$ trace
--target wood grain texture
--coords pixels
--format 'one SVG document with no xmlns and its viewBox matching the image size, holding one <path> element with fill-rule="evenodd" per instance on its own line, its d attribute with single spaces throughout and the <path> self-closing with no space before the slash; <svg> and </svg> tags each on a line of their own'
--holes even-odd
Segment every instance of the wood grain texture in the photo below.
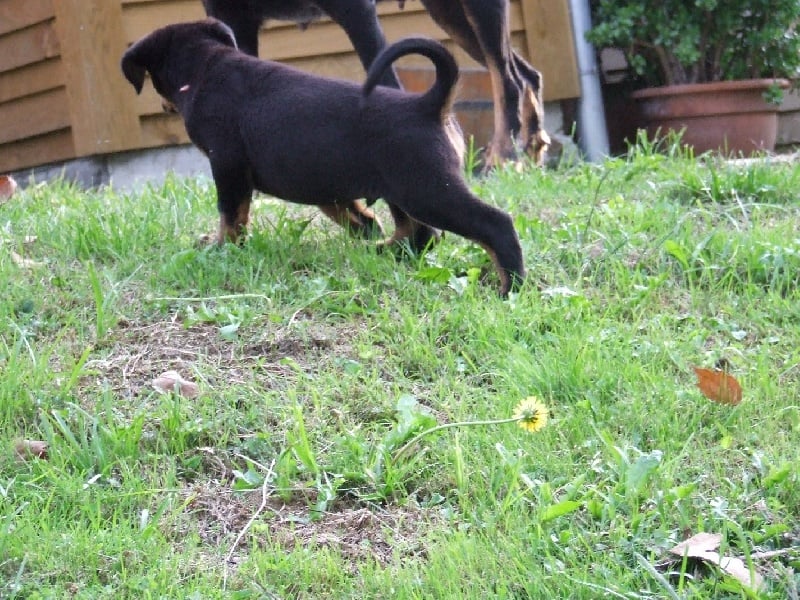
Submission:
<svg viewBox="0 0 800 600">
<path fill-rule="evenodd" d="M 120 58 L 127 46 L 123 35 L 121 3 L 107 0 L 59 0 L 56 4 L 56 28 L 61 44 L 73 136 L 78 156 L 100 154 L 140 147 L 141 133 L 135 108 L 135 97 L 120 71 Z"/>
<path fill-rule="evenodd" d="M 543 95 L 545 100 L 555 100 L 580 97 L 580 87 L 571 21 L 567 1 L 541 0 L 520 0 L 527 42 L 527 52 L 530 62 L 543 73 Z"/>
</svg>

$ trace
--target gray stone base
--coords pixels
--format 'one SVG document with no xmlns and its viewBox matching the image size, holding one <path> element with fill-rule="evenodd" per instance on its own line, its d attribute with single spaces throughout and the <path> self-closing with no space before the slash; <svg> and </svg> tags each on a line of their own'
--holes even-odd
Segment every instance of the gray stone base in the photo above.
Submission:
<svg viewBox="0 0 800 600">
<path fill-rule="evenodd" d="M 790 146 L 789 147 L 800 145 L 800 91 L 796 90 L 792 90 L 784 93 L 784 100 L 781 105 L 779 114 L 778 135 L 776 146 L 779 148 Z"/>
<path fill-rule="evenodd" d="M 192 145 L 181 145 L 118 153 L 77 159 L 55 164 L 45 165 L 16 172 L 12 174 L 20 186 L 24 187 L 31 184 L 59 179 L 75 183 L 84 188 L 96 188 L 104 186 L 111 186 L 118 191 L 129 192 L 145 184 L 161 184 L 170 172 L 183 176 L 212 176 L 207 158 Z"/>
</svg>

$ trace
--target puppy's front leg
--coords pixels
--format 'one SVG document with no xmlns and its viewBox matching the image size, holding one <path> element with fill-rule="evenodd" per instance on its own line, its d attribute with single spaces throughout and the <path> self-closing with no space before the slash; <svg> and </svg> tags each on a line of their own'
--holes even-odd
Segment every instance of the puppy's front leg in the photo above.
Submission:
<svg viewBox="0 0 800 600">
<path fill-rule="evenodd" d="M 217 191 L 217 203 L 220 219 L 217 237 L 217 243 L 221 245 L 226 242 L 239 243 L 243 242 L 246 236 L 253 188 L 249 174 L 238 169 L 234 170 L 225 170 L 212 164 L 212 169 Z"/>
<path fill-rule="evenodd" d="M 238 244 L 245 240 L 247 232 L 247 225 L 249 221 L 249 213 L 251 198 L 246 198 L 232 211 L 220 211 L 220 220 L 217 237 L 217 242 L 220 246 L 227 242 Z"/>
</svg>

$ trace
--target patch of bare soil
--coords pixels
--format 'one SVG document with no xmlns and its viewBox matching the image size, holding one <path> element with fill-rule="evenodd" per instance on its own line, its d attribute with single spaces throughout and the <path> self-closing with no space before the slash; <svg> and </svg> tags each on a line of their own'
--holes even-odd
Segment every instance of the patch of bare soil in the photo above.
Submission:
<svg viewBox="0 0 800 600">
<path fill-rule="evenodd" d="M 123 323 L 113 333 L 112 341 L 104 347 L 103 357 L 89 360 L 85 368 L 93 374 L 82 379 L 82 387 L 110 389 L 123 397 L 133 398 L 152 391 L 152 381 L 166 371 L 175 370 L 185 379 L 199 383 L 201 391 L 221 385 L 228 386 L 252 384 L 257 378 L 259 387 L 273 387 L 296 377 L 298 366 L 308 372 L 313 372 L 321 362 L 350 357 L 353 353 L 351 343 L 364 324 L 343 323 L 331 324 L 306 320 L 299 314 L 289 325 L 279 326 L 266 322 L 251 326 L 243 326 L 238 340 L 232 341 L 223 338 L 217 325 L 201 322 L 186 328 L 177 316 L 159 322 L 140 325 L 130 322 Z M 290 358 L 294 364 L 287 364 L 285 358 Z"/>
<path fill-rule="evenodd" d="M 237 565 L 248 553 L 248 542 L 270 547 L 277 545 L 290 551 L 298 547 L 329 549 L 339 553 L 357 571 L 358 563 L 371 560 L 385 566 L 400 557 L 425 556 L 425 537 L 432 524 L 441 520 L 437 512 L 415 506 L 391 506 L 379 507 L 349 506 L 342 502 L 337 503 L 336 507 L 315 520 L 311 518 L 310 502 L 294 501 L 287 504 L 276 498 L 269 498 L 264 511 L 257 515 L 262 496 L 260 492 L 232 493 L 228 490 L 205 487 L 192 490 L 193 498 L 187 507 L 203 540 L 226 551 L 234 544 L 235 538 L 248 524 L 253 515 L 257 514 L 256 522 L 239 543 L 230 561 Z"/>
<path fill-rule="evenodd" d="M 338 512 L 327 513 L 317 521 L 304 520 L 302 512 L 297 515 L 284 515 L 270 521 L 270 537 L 288 549 L 298 546 L 307 547 L 323 547 L 337 551 L 351 563 L 371 559 L 386 567 L 396 557 L 420 556 L 424 554 L 423 536 L 430 523 L 431 516 L 418 508 L 390 506 L 381 509 L 355 508 L 346 508 Z"/>
</svg>

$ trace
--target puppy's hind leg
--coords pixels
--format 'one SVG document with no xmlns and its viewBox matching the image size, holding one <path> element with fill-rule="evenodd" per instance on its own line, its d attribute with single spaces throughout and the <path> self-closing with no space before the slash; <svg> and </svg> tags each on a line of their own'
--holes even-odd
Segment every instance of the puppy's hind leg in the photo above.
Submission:
<svg viewBox="0 0 800 600">
<path fill-rule="evenodd" d="M 440 239 L 440 234 L 434 228 L 414 220 L 399 207 L 389 201 L 388 205 L 394 221 L 395 229 L 393 235 L 379 243 L 379 250 L 396 246 L 407 244 L 407 249 L 414 253 L 424 252 L 429 246 L 436 243 Z"/>
<path fill-rule="evenodd" d="M 415 196 L 397 199 L 397 203 L 414 219 L 431 226 L 455 233 L 480 244 L 489 254 L 498 272 L 500 280 L 500 295 L 504 297 L 511 291 L 518 289 L 524 280 L 525 272 L 520 244 L 510 215 L 499 209 L 486 204 L 471 192 L 463 181 L 428 180 L 432 183 L 424 188 L 426 197 Z"/>
<path fill-rule="evenodd" d="M 356 237 L 366 239 L 373 239 L 383 235 L 383 228 L 376 214 L 371 209 L 366 207 L 361 201 L 354 201 L 349 203 L 320 205 L 319 210 L 334 222 L 345 228 Z"/>
</svg>

